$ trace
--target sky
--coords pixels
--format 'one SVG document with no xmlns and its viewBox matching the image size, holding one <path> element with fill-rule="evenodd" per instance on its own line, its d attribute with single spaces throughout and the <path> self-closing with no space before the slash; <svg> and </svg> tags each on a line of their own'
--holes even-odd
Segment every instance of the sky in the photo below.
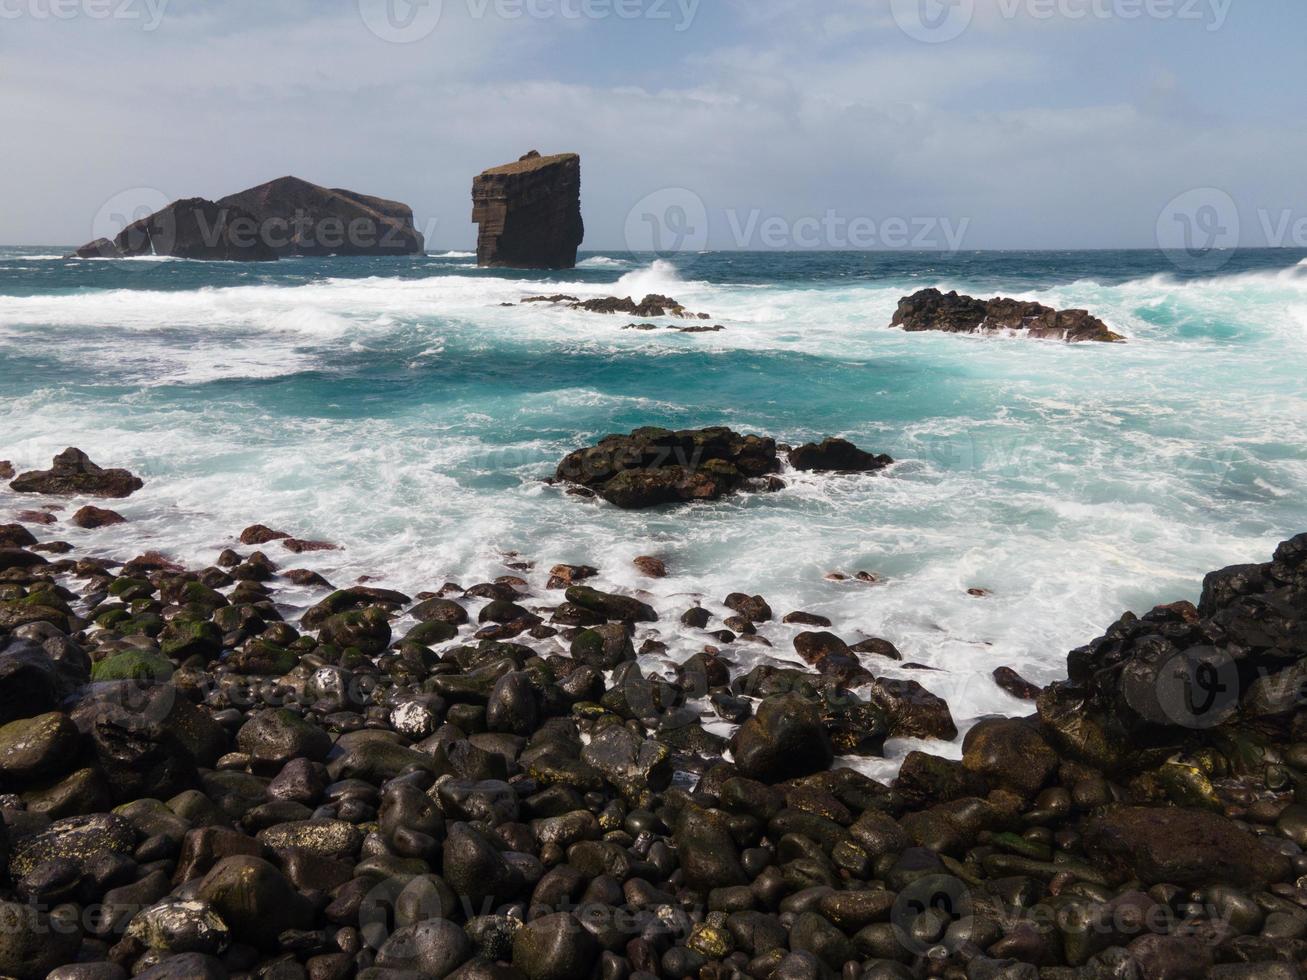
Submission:
<svg viewBox="0 0 1307 980">
<path fill-rule="evenodd" d="M 532 151 L 581 153 L 586 249 L 914 247 L 968 249 L 1153 247 L 1180 243 L 1307 246 L 1307 89 L 1300 69 L 1307 5 L 1297 0 L 220 0 L 0 0 L 0 243 L 70 246 L 104 234 L 115 215 L 184 196 L 218 197 L 285 174 L 407 202 L 434 250 L 474 248 L 469 189 L 475 173 Z"/>
</svg>

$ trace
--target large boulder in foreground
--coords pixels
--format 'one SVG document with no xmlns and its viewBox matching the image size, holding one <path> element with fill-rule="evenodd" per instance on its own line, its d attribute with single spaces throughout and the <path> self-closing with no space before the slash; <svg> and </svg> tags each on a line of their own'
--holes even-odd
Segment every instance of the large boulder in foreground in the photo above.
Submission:
<svg viewBox="0 0 1307 980">
<path fill-rule="evenodd" d="M 220 199 L 218 205 L 237 208 L 252 215 L 258 222 L 266 241 L 279 256 L 378 255 L 405 255 L 422 253 L 425 247 L 424 236 L 415 228 L 412 209 L 405 204 L 338 188 L 326 188 L 293 176 L 287 176 Z"/>
<path fill-rule="evenodd" d="M 486 170 L 473 180 L 473 221 L 479 225 L 477 256 L 479 266 L 539 269 L 570 269 L 576 265 L 576 254 L 585 233 L 580 207 L 580 156 L 568 153 L 545 157 L 533 150 L 514 163 Z"/>
<path fill-rule="evenodd" d="M 273 261 L 282 256 L 375 255 L 403 255 L 421 253 L 425 246 L 422 234 L 415 229 L 411 208 L 403 204 L 342 189 L 329 189 L 295 177 L 285 177 L 212 201 L 201 198 L 182 199 L 126 227 L 112 241 L 102 238 L 76 249 L 71 258 L 117 258 L 147 256 L 166 256 L 190 259 L 232 261 Z"/>
<path fill-rule="evenodd" d="M 51 470 L 23 472 L 9 484 L 15 492 L 69 496 L 74 495 L 114 498 L 125 498 L 143 487 L 143 481 L 124 469 L 104 469 L 96 464 L 80 449 L 68 448 L 54 457 Z"/>
<path fill-rule="evenodd" d="M 1109 773 L 1124 774 L 1160 765 L 1177 752 L 1247 737 L 1246 729 L 1256 729 L 1258 743 L 1269 735 L 1286 742 L 1298 740 L 1296 724 L 1307 672 L 1307 533 L 1280 544 L 1270 562 L 1258 565 L 1237 565 L 1207 575 L 1199 605 L 1181 601 L 1157 607 L 1141 615 L 1126 613 L 1099 638 L 1067 655 L 1068 680 L 1050 685 L 1038 698 L 1039 715 L 1058 751 Z M 1242 764 L 1257 768 L 1259 755 L 1253 752 Z"/>
<path fill-rule="evenodd" d="M 1060 339 L 1069 342 L 1095 341 L 1102 342 L 1117 342 L 1125 339 L 1111 330 L 1102 321 L 1083 310 L 1056 310 L 1033 301 L 1022 301 L 1006 298 L 983 300 L 953 292 L 946 294 L 935 288 L 929 288 L 902 299 L 891 323 L 909 332 L 932 331 L 990 334 L 1007 333 L 1036 338 Z"/>
<path fill-rule="evenodd" d="M 636 509 L 697 500 L 715 500 L 746 487 L 748 483 L 775 473 L 780 467 L 775 440 L 754 435 L 742 435 L 724 427 L 678 431 L 649 427 L 624 435 L 608 435 L 595 446 L 573 452 L 557 467 L 556 480 L 586 487 L 622 509 Z"/>
<path fill-rule="evenodd" d="M 1101 865 L 1117 869 L 1125 877 L 1137 878 L 1146 885 L 1166 883 L 1190 887 L 1218 884 L 1261 888 L 1289 877 L 1293 867 L 1288 857 L 1264 845 L 1258 838 L 1219 814 L 1193 809 L 1113 806 L 1089 821 L 1084 834 L 1087 853 Z"/>
</svg>

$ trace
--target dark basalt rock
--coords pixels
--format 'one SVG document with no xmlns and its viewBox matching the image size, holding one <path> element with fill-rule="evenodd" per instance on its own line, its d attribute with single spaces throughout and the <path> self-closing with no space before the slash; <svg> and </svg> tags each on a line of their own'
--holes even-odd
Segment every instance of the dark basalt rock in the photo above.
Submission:
<svg viewBox="0 0 1307 980">
<path fill-rule="evenodd" d="M 237 209 L 252 216 L 258 224 L 262 238 L 277 256 L 367 255 L 372 256 L 421 254 L 425 247 L 424 237 L 415 227 L 412 209 L 402 203 L 338 188 L 326 188 L 292 176 L 288 176 L 224 197 L 217 202 L 220 206 Z"/>
<path fill-rule="evenodd" d="M 1141 617 L 1128 612 L 1101 637 L 1067 655 L 1068 680 L 1047 687 L 1037 702 L 1041 721 L 1050 729 L 1055 746 L 1068 755 L 1108 771 L 1136 771 L 1159 764 L 1178 749 L 1225 743 L 1249 724 L 1290 738 L 1293 712 L 1300 706 L 1307 636 L 1307 534 L 1279 545 L 1272 562 L 1257 566 L 1234 566 L 1206 576 L 1201 604 L 1175 603 L 1157 607 Z"/>
<path fill-rule="evenodd" d="M 1193 887 L 1221 883 L 1238 887 L 1260 887 L 1287 879 L 1293 867 L 1286 855 L 1269 849 L 1254 836 L 1218 814 L 1189 809 L 1115 806 L 1090 821 L 1085 832 L 1086 848 L 1095 859 L 1149 884 L 1167 883 Z"/>
<path fill-rule="evenodd" d="M 774 440 L 752 435 L 742 435 L 723 427 L 675 432 L 658 428 L 641 428 L 628 435 L 609 435 L 595 446 L 572 453 L 557 467 L 556 480 L 587 487 L 620 508 L 635 509 L 700 500 L 715 500 L 746 487 L 750 482 L 780 470 Z"/>
<path fill-rule="evenodd" d="M 406 205 L 345 190 L 324 188 L 295 177 L 284 177 L 214 201 L 198 198 L 182 199 L 126 227 L 112 242 L 103 238 L 78 248 L 69 258 L 118 258 L 148 256 L 167 256 L 189 259 L 229 261 L 273 261 L 285 255 L 402 255 L 422 253 L 424 238 L 414 227 L 412 211 Z"/>
<path fill-rule="evenodd" d="M 874 455 L 864 451 L 844 439 L 827 438 L 819 444 L 811 443 L 793 449 L 789 455 L 789 461 L 795 469 L 803 471 L 844 472 L 874 472 L 892 465 L 894 460 L 886 454 Z"/>
<path fill-rule="evenodd" d="M 84 529 L 95 529 L 125 523 L 127 519 L 113 510 L 87 505 L 75 512 L 71 520 L 73 524 Z"/>
<path fill-rule="evenodd" d="M 891 325 L 909 332 L 936 331 L 956 333 L 994 333 L 1011 332 L 1030 337 L 1058 339 L 1073 342 L 1091 341 L 1117 342 L 1125 339 L 1110 330 L 1104 323 L 1084 310 L 1055 310 L 1035 302 L 996 298 L 986 301 L 952 292 L 945 294 L 932 287 L 901 299 Z"/>
<path fill-rule="evenodd" d="M 743 775 L 766 783 L 773 783 L 821 771 L 829 767 L 834 755 L 830 740 L 816 707 L 808 701 L 794 694 L 766 699 L 757 709 L 757 714 L 738 730 L 730 745 L 738 768 Z"/>
<path fill-rule="evenodd" d="M 147 256 L 165 256 L 195 260 L 260 262 L 276 260 L 276 252 L 261 239 L 257 218 L 239 207 L 222 205 L 202 198 L 177 200 L 161 210 L 126 227 L 113 240 L 113 252 L 108 254 L 104 238 L 76 250 L 74 257 L 101 257 L 124 258 Z"/>
<path fill-rule="evenodd" d="M 56 928 L 45 913 L 34 907 L 7 901 L 0 901 L 0 974 L 20 980 L 43 980 L 56 967 L 69 963 L 75 958 L 80 942 L 78 932 L 63 925 Z"/>
<path fill-rule="evenodd" d="M 32 471 L 20 474 L 9 485 L 15 492 L 70 496 L 81 495 L 123 499 L 143 487 L 143 480 L 122 469 L 103 469 L 91 461 L 87 454 L 77 448 L 68 448 L 54 457 L 51 469 L 44 471 Z"/>
<path fill-rule="evenodd" d="M 570 269 L 576 265 L 576 254 L 585 234 L 580 207 L 580 157 L 574 153 L 544 157 L 534 150 L 514 163 L 486 170 L 473 181 L 473 222 L 479 225 L 477 254 L 478 266 L 539 269 Z"/>
<path fill-rule="evenodd" d="M 604 314 L 625 314 L 643 317 L 671 317 L 706 320 L 711 318 L 709 314 L 689 312 L 679 301 L 662 294 L 648 294 L 638 303 L 630 297 L 617 297 L 613 296 L 593 298 L 582 301 L 575 297 L 560 294 L 552 296 L 535 296 L 524 298 L 522 304 L 549 303 L 555 305 L 566 304 L 569 309 Z M 669 325 L 668 328 L 690 333 L 715 332 L 725 329 L 721 326 L 707 327 L 703 326 L 679 327 Z M 629 324 L 622 329 L 657 330 L 658 325 L 646 324 Z"/>
<path fill-rule="evenodd" d="M 390 623 L 452 640 L 469 613 L 498 630 L 550 615 L 515 577 L 409 596 L 362 586 L 330 595 L 296 624 L 270 563 L 257 554 L 196 574 L 155 553 L 119 567 L 95 560 L 9 568 L 0 575 L 0 611 L 49 610 L 0 641 L 0 885 L 31 907 L 0 902 L 0 974 L 36 978 L 211 977 L 508 980 L 771 977 L 943 977 L 976 980 L 1154 977 L 1270 978 L 1297 976 L 1307 956 L 1301 878 L 1307 870 L 1307 716 L 1297 695 L 1307 674 L 1307 535 L 1282 544 L 1271 562 L 1212 573 L 1200 604 L 1174 603 L 1117 622 L 1103 638 L 1069 655 L 1069 680 L 1042 692 L 1035 717 L 982 719 L 968 732 L 960 761 L 912 751 L 890 787 L 835 762 L 834 756 L 880 755 L 890 737 L 955 738 L 949 706 L 914 682 L 870 677 L 858 656 L 898 657 L 887 640 L 845 643 L 849 625 L 792 613 L 781 626 L 753 591 L 731 592 L 723 624 L 683 592 L 681 621 L 659 622 L 642 598 L 586 588 L 591 566 L 554 566 L 553 619 L 567 631 L 431 649 L 407 638 L 391 644 Z M 792 635 L 796 653 L 821 669 L 754 662 L 745 643 Z M 1194 702 L 1167 696 L 1174 679 L 1224 700 L 1211 726 L 1193 725 Z M 704 729 L 714 715 L 739 727 L 731 741 Z M 702 645 L 710 624 L 740 659 Z M 254 544 L 281 532 L 255 527 Z"/>
</svg>

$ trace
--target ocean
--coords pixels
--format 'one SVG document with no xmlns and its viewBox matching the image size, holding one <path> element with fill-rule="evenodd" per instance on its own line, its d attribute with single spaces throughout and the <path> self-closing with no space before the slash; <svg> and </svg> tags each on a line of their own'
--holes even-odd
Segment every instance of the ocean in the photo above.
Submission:
<svg viewBox="0 0 1307 980">
<path fill-rule="evenodd" d="M 39 469 L 67 445 L 143 476 L 146 489 L 113 505 L 130 524 L 88 532 L 62 522 L 37 533 L 70 541 L 82 552 L 123 560 L 151 548 L 203 567 L 256 521 L 344 548 L 296 557 L 271 544 L 264 550 L 283 567 L 313 567 L 341 586 L 363 577 L 410 593 L 494 579 L 527 560 L 538 599 L 555 562 L 596 564 L 600 586 L 643 591 L 658 610 L 670 660 L 683 660 L 704 645 L 675 622 L 699 598 L 718 612 L 728 592 L 762 593 L 779 615 L 799 609 L 828 616 L 845 640 L 886 637 L 917 667 L 870 662 L 877 674 L 913 678 L 948 700 L 961 728 L 987 714 L 1031 711 L 995 686 L 990 673 L 1004 664 L 1041 684 L 1063 677 L 1067 650 L 1091 640 L 1124 611 L 1197 595 L 1206 570 L 1265 558 L 1280 540 L 1307 529 L 1307 252 L 1233 252 L 1220 272 L 1188 276 L 1157 252 L 925 253 L 715 253 L 666 257 L 587 253 L 577 270 L 556 274 L 478 270 L 468 252 L 399 259 L 296 259 L 258 266 L 164 260 L 64 261 L 54 248 L 0 248 L 0 459 Z M 899 462 L 876 476 L 787 475 L 787 490 L 672 510 L 629 514 L 542 483 L 568 450 L 641 425 L 692 427 L 716 423 L 796 442 L 837 434 Z M 907 333 L 887 328 L 899 297 L 928 286 L 1087 308 L 1129 339 L 1118 346 Z M 726 328 L 708 335 L 621 330 L 631 319 L 517 303 L 527 295 L 562 292 L 580 296 L 668 294 Z M 762 657 L 793 660 L 793 626 L 764 626 L 774 648 L 738 644 L 725 653 L 745 668 Z M 662 556 L 673 574 L 656 582 L 639 576 L 631 558 Z M 0 489 L 0 523 L 32 502 Z M 881 584 L 830 581 L 828 573 L 875 572 Z"/>
</svg>

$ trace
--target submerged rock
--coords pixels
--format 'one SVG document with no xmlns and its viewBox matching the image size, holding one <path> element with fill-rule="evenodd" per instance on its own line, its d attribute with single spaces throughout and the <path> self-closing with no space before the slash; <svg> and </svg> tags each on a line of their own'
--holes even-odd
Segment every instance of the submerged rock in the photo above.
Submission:
<svg viewBox="0 0 1307 980">
<path fill-rule="evenodd" d="M 125 523 L 126 519 L 115 511 L 86 504 L 72 515 L 72 523 L 83 529 L 96 529 Z"/>
<path fill-rule="evenodd" d="M 945 294 L 931 287 L 901 300 L 891 324 L 909 332 L 938 331 L 957 333 L 1014 333 L 1029 337 L 1057 339 L 1073 342 L 1091 341 L 1117 342 L 1125 339 L 1111 330 L 1102 321 L 1083 310 L 1055 310 L 1035 302 L 998 298 L 986 301 L 952 292 Z"/>
<path fill-rule="evenodd" d="M 545 157 L 533 150 L 514 163 L 486 170 L 473 181 L 473 222 L 479 225 L 477 255 L 478 266 L 538 269 L 570 269 L 576 265 L 576 253 L 585 235 L 580 206 L 580 156 L 568 153 Z"/>
<path fill-rule="evenodd" d="M 69 448 L 55 456 L 51 468 L 45 471 L 32 471 L 20 474 L 9 485 L 17 492 L 68 496 L 77 495 L 116 498 L 125 498 L 143 487 L 143 480 L 122 469 L 104 469 L 92 462 L 87 454 L 76 448 Z"/>
</svg>

